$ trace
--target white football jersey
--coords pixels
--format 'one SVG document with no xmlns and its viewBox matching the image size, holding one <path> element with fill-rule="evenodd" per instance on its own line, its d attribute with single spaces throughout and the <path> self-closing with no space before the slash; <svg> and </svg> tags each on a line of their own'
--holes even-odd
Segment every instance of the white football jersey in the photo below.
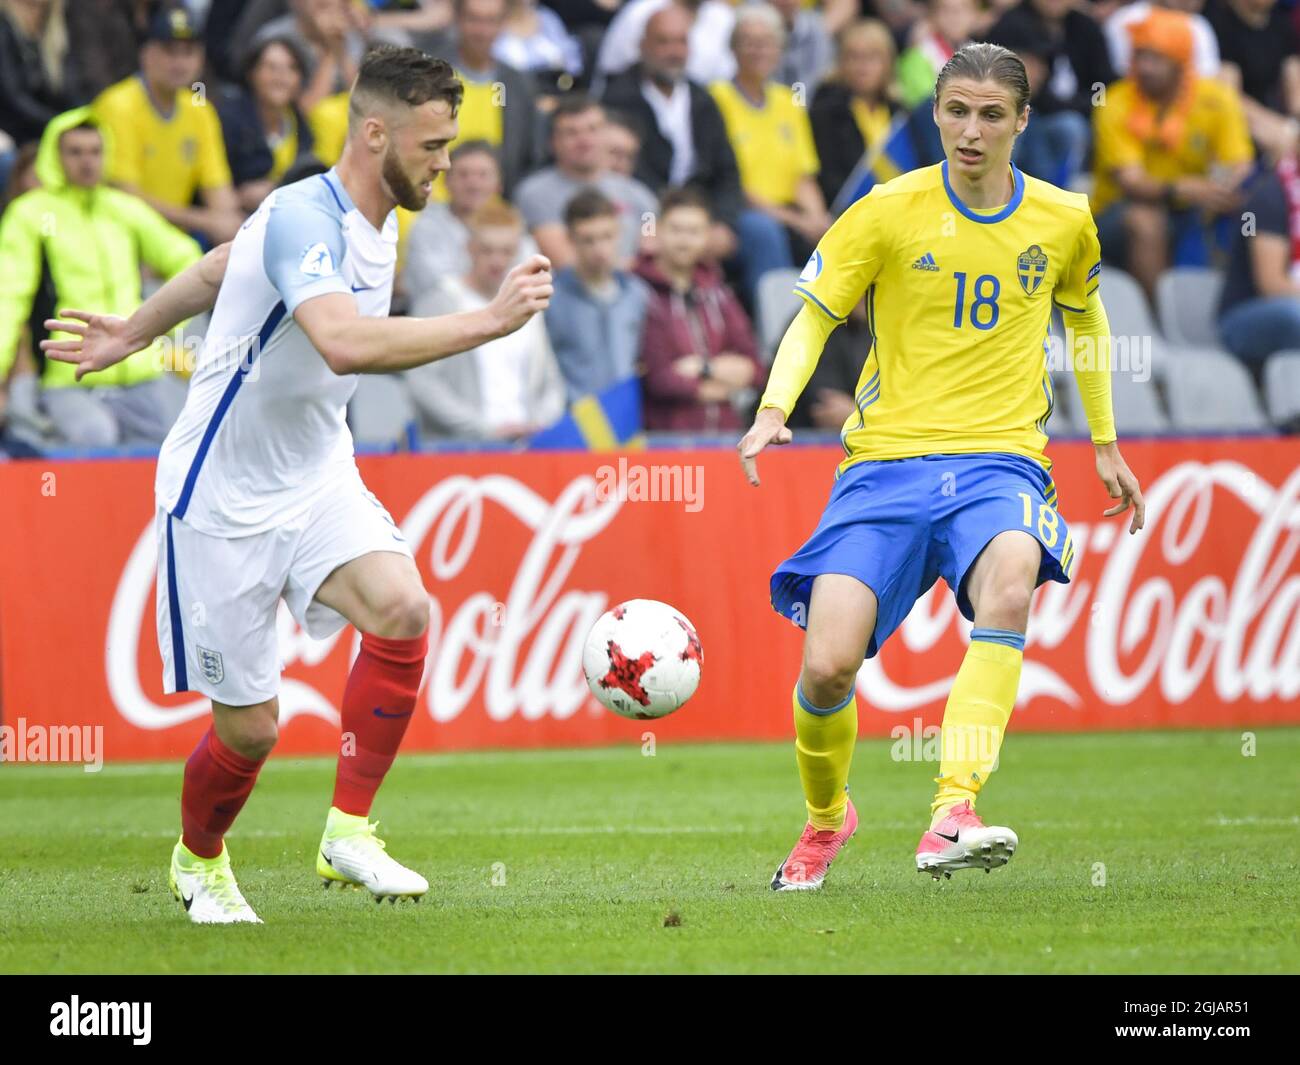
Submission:
<svg viewBox="0 0 1300 1065">
<path fill-rule="evenodd" d="M 332 292 L 351 293 L 362 316 L 386 317 L 389 311 L 396 258 L 397 219 L 391 212 L 380 232 L 356 209 L 334 170 L 273 191 L 243 226 L 232 244 L 227 269 L 190 385 L 185 407 L 161 448 L 155 485 L 157 504 L 193 528 L 210 535 L 237 537 L 263 532 L 296 518 L 354 466 L 352 437 L 346 423 L 346 406 L 356 387 L 356 375 L 335 375 L 293 318 L 294 309 L 310 298 Z"/>
</svg>

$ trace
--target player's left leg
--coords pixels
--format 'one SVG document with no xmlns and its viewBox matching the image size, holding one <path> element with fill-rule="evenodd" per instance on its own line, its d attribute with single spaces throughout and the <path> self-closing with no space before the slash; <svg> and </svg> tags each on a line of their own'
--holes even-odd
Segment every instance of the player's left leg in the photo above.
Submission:
<svg viewBox="0 0 1300 1065">
<path fill-rule="evenodd" d="M 368 817 L 377 791 L 393 763 L 415 709 L 428 648 L 428 597 L 412 558 L 394 552 L 371 552 L 341 565 L 322 584 L 313 598 L 350 621 L 361 634 L 361 646 L 345 687 L 341 710 L 342 737 L 333 799 L 318 855 L 317 870 L 328 886 L 333 881 L 364 886 L 380 901 L 385 897 L 419 897 L 429 889 L 426 879 L 389 858 Z"/>
<path fill-rule="evenodd" d="M 978 793 L 994 769 L 1018 689 L 1030 601 L 1043 562 L 1039 540 L 1020 530 L 1007 530 L 993 537 L 969 572 L 965 588 L 975 616 L 969 647 L 950 690 L 941 729 L 941 764 L 930 829 L 923 836 L 916 855 L 918 869 L 929 869 L 935 877 L 965 868 L 991 869 L 1009 861 L 1019 843 L 1015 833 L 1007 827 L 985 825 L 973 809 Z"/>
<path fill-rule="evenodd" d="M 376 794 L 394 760 L 414 712 L 427 655 L 429 600 L 405 539 L 390 516 L 356 476 L 342 480 L 337 489 L 312 510 L 295 554 L 284 596 L 291 611 L 313 638 L 325 638 L 349 622 L 361 633 L 360 648 L 347 681 L 341 706 L 341 741 L 333 800 L 315 866 L 325 881 L 364 886 L 377 898 L 418 897 L 428 890 L 426 879 L 389 858 L 368 817 Z"/>
</svg>

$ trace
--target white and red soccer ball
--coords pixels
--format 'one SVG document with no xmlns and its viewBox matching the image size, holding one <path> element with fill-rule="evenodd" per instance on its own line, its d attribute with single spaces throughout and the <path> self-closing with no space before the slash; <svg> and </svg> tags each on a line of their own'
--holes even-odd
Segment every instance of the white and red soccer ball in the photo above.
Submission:
<svg viewBox="0 0 1300 1065">
<path fill-rule="evenodd" d="M 583 653 L 584 672 L 591 691 L 602 704 L 615 713 L 631 719 L 644 720 L 662 718 L 680 708 L 694 693 L 701 679 L 702 648 L 695 628 L 683 614 L 665 603 L 636 598 L 617 605 L 598 619 L 588 636 Z"/>
</svg>

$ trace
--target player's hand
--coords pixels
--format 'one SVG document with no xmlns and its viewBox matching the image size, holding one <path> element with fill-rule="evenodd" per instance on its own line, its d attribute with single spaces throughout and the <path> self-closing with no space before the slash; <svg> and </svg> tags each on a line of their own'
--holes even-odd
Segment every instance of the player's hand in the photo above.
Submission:
<svg viewBox="0 0 1300 1065">
<path fill-rule="evenodd" d="M 503 336 L 518 330 L 535 314 L 546 309 L 553 291 L 550 261 L 544 256 L 537 253 L 508 272 L 490 306 L 490 310 L 499 324 L 499 335 Z"/>
<path fill-rule="evenodd" d="M 40 342 L 41 349 L 49 358 L 76 365 L 75 380 L 80 381 L 85 375 L 113 366 L 145 346 L 130 336 L 126 319 L 111 315 L 101 315 L 74 309 L 62 309 L 61 318 L 45 320 L 44 325 L 48 332 L 58 331 L 74 334 L 72 339 L 55 340 L 45 339 Z"/>
<path fill-rule="evenodd" d="M 1129 530 L 1132 535 L 1145 525 L 1145 505 L 1138 481 L 1122 457 L 1116 441 L 1108 444 L 1096 445 L 1096 469 L 1111 498 L 1121 500 L 1116 505 L 1104 511 L 1104 517 L 1116 516 L 1133 507 L 1133 514 Z"/>
<path fill-rule="evenodd" d="M 792 439 L 792 432 L 785 424 L 785 416 L 779 408 L 767 407 L 759 411 L 751 428 L 738 443 L 737 448 L 745 474 L 751 485 L 758 486 L 760 482 L 757 471 L 756 458 L 768 444 L 781 445 L 790 443 Z"/>
</svg>

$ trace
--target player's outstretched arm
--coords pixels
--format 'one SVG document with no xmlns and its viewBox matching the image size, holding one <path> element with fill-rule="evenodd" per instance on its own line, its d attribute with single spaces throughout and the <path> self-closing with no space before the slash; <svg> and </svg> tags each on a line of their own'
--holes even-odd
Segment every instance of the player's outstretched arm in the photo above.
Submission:
<svg viewBox="0 0 1300 1065">
<path fill-rule="evenodd" d="M 737 445 L 743 469 L 751 485 L 759 486 L 756 461 L 758 454 L 769 444 L 782 445 L 791 442 L 793 432 L 785 426 L 785 422 L 817 365 L 827 339 L 839 323 L 806 302 L 786 331 L 778 348 L 754 424 Z"/>
<path fill-rule="evenodd" d="M 1064 309 L 1063 314 L 1072 353 L 1091 352 L 1094 357 L 1088 360 L 1072 359 L 1072 366 L 1096 453 L 1096 470 L 1110 497 L 1121 501 L 1105 511 L 1104 516 L 1114 516 L 1134 508 L 1129 533 L 1136 533 L 1145 523 L 1145 507 L 1139 484 L 1120 453 L 1117 441 L 1111 397 L 1111 340 L 1108 320 L 1098 291 L 1094 289 L 1087 299 L 1083 312 Z"/>
<path fill-rule="evenodd" d="M 228 241 L 212 249 L 199 260 L 164 284 L 128 318 L 74 309 L 61 309 L 59 318 L 45 320 L 46 330 L 73 334 L 72 339 L 41 341 L 40 346 L 49 358 L 77 365 L 76 381 L 86 375 L 112 366 L 145 347 L 158 337 L 168 333 L 182 322 L 213 307 L 226 270 L 230 247 Z"/>
<path fill-rule="evenodd" d="M 516 331 L 532 316 L 546 308 L 553 290 L 549 259 L 536 254 L 509 271 L 494 299 L 480 310 L 426 318 L 377 318 L 360 316 L 355 300 L 345 293 L 329 293 L 306 300 L 295 308 L 294 317 L 335 374 L 391 372 L 413 368 L 462 352 Z"/>
</svg>

